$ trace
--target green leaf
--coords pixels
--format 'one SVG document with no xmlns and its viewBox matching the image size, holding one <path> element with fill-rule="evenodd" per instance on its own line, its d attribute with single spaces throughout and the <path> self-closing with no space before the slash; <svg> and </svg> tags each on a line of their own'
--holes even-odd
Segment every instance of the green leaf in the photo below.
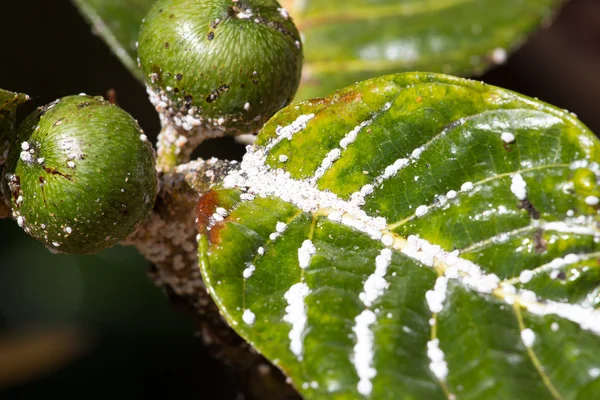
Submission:
<svg viewBox="0 0 600 400">
<path fill-rule="evenodd" d="M 16 135 L 16 110 L 18 106 L 29 99 L 28 95 L 7 91 L 0 88 L 0 166 L 3 166 L 6 161 L 7 152 L 10 142 Z"/>
<path fill-rule="evenodd" d="M 288 8 L 304 37 L 305 60 L 303 82 L 297 100 L 321 96 L 358 81 L 385 74 L 407 71 L 427 71 L 449 73 L 456 75 L 480 74 L 491 65 L 503 62 L 507 55 L 523 42 L 527 34 L 538 28 L 541 22 L 549 19 L 562 1 L 557 0 L 416 0 L 289 0 L 281 2 Z"/>
<path fill-rule="evenodd" d="M 101 37 L 114 53 L 126 67 L 139 81 L 143 83 L 143 75 L 137 63 L 137 48 L 136 44 L 139 30 L 142 20 L 149 11 L 155 0 L 71 0 L 92 27 L 94 33 Z"/>
<path fill-rule="evenodd" d="M 594 398 L 600 390 L 600 284 L 600 237 L 598 213 L 600 147 L 595 136 L 573 115 L 521 95 L 481 83 L 442 75 L 413 73 L 386 76 L 356 84 L 327 98 L 291 105 L 272 118 L 244 158 L 239 169 L 229 174 L 220 187 L 204 196 L 198 205 L 200 267 L 208 288 L 225 318 L 248 342 L 286 372 L 305 398 L 350 399 L 573 399 Z"/>
</svg>

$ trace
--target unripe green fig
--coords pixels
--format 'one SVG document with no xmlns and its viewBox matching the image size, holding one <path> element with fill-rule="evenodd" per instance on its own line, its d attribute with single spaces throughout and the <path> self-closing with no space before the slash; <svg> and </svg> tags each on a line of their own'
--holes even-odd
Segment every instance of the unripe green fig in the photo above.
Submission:
<svg viewBox="0 0 600 400">
<path fill-rule="evenodd" d="M 152 208 L 157 190 L 157 182 L 153 149 L 137 123 L 128 113 L 100 98 L 81 95 L 65 97 L 35 111 L 19 127 L 16 141 L 11 144 L 3 181 L 5 193 L 10 193 L 13 215 L 24 230 L 54 251 L 65 253 L 94 253 L 116 244 L 131 234 Z"/>
<path fill-rule="evenodd" d="M 165 121 L 187 131 L 216 132 L 235 134 L 256 132 L 276 112 L 291 101 L 299 85 L 303 58 L 299 32 L 284 8 L 275 0 L 157 0 L 142 24 L 138 46 L 140 64 L 145 76 L 150 99 Z"/>
</svg>

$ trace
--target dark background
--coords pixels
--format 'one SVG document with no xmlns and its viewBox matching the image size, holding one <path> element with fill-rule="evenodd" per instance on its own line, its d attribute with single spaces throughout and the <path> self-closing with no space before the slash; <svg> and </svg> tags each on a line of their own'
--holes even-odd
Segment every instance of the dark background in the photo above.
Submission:
<svg viewBox="0 0 600 400">
<path fill-rule="evenodd" d="M 232 399 L 235 395 L 224 368 L 206 355 L 190 321 L 171 307 L 164 296 L 144 275 L 148 264 L 133 248 L 118 247 L 94 256 L 58 256 L 49 254 L 42 245 L 27 237 L 12 220 L 0 220 L 0 399 L 13 399 L 50 397 L 121 398 L 159 397 L 179 398 L 183 395 L 211 399 Z M 157 115 L 147 100 L 145 91 L 100 41 L 90 33 L 90 29 L 67 0 L 0 0 L 0 88 L 29 94 L 33 100 L 20 112 L 24 115 L 36 107 L 63 96 L 83 92 L 94 95 L 105 95 L 108 89 L 115 89 L 119 104 L 139 121 L 149 137 L 154 138 L 159 127 Z M 573 0 L 566 5 L 552 25 L 537 32 L 524 47 L 511 56 L 506 64 L 491 71 L 478 79 L 538 98 L 573 112 L 594 131 L 600 133 L 600 0 Z M 243 151 L 229 140 L 219 140 L 204 146 L 198 155 L 239 158 Z"/>
</svg>

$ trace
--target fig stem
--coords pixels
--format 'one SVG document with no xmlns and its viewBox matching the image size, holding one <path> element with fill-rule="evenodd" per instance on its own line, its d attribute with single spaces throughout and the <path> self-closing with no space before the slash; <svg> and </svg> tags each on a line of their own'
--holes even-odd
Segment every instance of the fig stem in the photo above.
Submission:
<svg viewBox="0 0 600 400">
<path fill-rule="evenodd" d="M 228 173 L 236 167 L 236 162 L 213 159 L 207 160 L 197 160 L 181 165 L 171 164 L 170 168 L 159 173 L 160 189 L 153 210 L 137 230 L 122 244 L 136 247 L 153 265 L 150 269 L 149 275 L 156 285 L 164 289 L 173 305 L 183 309 L 192 318 L 202 341 L 211 355 L 225 364 L 231 370 L 236 383 L 248 399 L 271 399 L 278 400 L 301 399 L 292 386 L 286 383 L 283 374 L 267 360 L 251 348 L 222 318 L 217 307 L 207 292 L 198 267 L 197 248 L 197 228 L 195 208 L 200 196 L 209 191 L 213 184 L 221 182 Z M 177 155 L 171 154 L 171 160 L 178 160 Z"/>
<path fill-rule="evenodd" d="M 204 140 L 223 136 L 223 131 L 217 129 L 213 130 L 197 127 L 193 130 L 187 131 L 182 128 L 174 126 L 161 117 L 161 131 L 158 136 L 157 145 L 157 171 L 162 172 L 173 171 L 176 167 L 190 162 L 192 153 Z"/>
</svg>

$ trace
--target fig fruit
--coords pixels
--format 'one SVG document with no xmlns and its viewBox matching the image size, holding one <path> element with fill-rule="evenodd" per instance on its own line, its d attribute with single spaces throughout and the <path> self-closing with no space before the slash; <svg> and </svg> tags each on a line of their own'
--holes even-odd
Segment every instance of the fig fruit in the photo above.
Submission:
<svg viewBox="0 0 600 400">
<path fill-rule="evenodd" d="M 128 113 L 100 98 L 80 95 L 65 97 L 35 111 L 19 127 L 16 141 L 11 142 L 3 181 L 5 193 L 9 193 L 13 215 L 21 227 L 52 250 L 64 253 L 94 253 L 118 243 L 131 234 L 152 208 L 157 191 L 154 152 L 138 124 Z"/>
<path fill-rule="evenodd" d="M 291 101 L 299 85 L 303 58 L 299 33 L 285 9 L 276 0 L 159 0 L 154 5 L 141 26 L 138 48 L 140 66 L 144 73 L 150 99 L 165 122 L 190 132 L 200 131 L 206 135 L 251 133 L 257 131 L 272 115 Z"/>
</svg>

